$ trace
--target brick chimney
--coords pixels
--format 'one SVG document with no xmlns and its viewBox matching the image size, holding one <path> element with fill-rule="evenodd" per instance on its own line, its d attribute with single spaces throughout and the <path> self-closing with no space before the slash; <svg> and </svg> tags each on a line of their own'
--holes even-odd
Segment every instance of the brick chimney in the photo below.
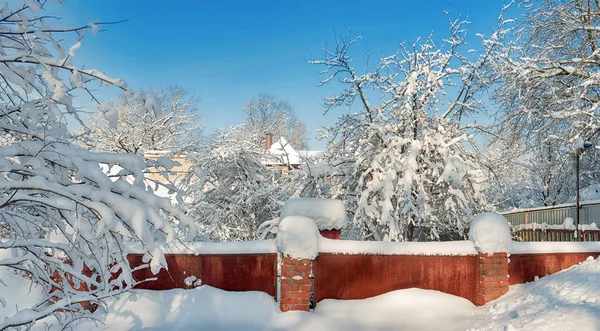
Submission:
<svg viewBox="0 0 600 331">
<path fill-rule="evenodd" d="M 271 148 L 273 139 L 273 135 L 270 133 L 266 133 L 265 136 L 265 148 L 267 151 Z"/>
</svg>

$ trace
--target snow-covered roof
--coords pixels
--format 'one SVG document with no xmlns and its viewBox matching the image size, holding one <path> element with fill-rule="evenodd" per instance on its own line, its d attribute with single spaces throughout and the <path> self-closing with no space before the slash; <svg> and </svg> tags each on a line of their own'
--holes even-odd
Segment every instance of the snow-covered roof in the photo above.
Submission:
<svg viewBox="0 0 600 331">
<path fill-rule="evenodd" d="M 289 143 L 287 141 L 284 137 L 280 137 L 279 139 L 272 144 L 268 151 L 275 156 L 282 160 L 279 162 L 270 161 L 264 162 L 268 165 L 281 164 L 288 164 L 292 165 L 297 164 L 302 164 L 302 160 L 308 157 L 312 157 L 322 152 L 320 151 L 297 150 Z"/>
<path fill-rule="evenodd" d="M 268 151 L 272 154 L 282 159 L 283 162 L 267 162 L 267 164 L 277 164 L 281 163 L 292 164 L 300 164 L 301 160 L 301 156 L 287 141 L 284 137 L 280 137 L 276 142 L 274 142 L 271 146 Z"/>
</svg>

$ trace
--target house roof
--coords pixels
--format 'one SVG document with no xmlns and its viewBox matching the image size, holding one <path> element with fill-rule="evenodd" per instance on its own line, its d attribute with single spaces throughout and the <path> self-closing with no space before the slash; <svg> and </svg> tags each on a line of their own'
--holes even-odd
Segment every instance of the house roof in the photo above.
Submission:
<svg viewBox="0 0 600 331">
<path fill-rule="evenodd" d="M 270 161 L 264 162 L 268 165 L 281 164 L 285 164 L 296 165 L 302 163 L 303 159 L 317 155 L 321 151 L 295 150 L 291 144 L 290 145 L 284 137 L 280 137 L 278 140 L 273 143 L 268 151 L 272 154 L 281 160 L 278 162 Z"/>
<path fill-rule="evenodd" d="M 267 164 L 277 164 L 281 163 L 288 164 L 300 164 L 301 160 L 301 156 L 287 141 L 284 137 L 280 137 L 277 141 L 273 143 L 268 151 L 272 154 L 281 159 L 281 162 L 276 162 L 268 161 Z"/>
</svg>

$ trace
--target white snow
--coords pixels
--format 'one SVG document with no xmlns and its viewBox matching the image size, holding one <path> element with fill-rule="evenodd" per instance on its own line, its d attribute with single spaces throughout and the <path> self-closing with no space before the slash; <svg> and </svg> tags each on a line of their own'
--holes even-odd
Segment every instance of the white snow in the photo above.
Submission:
<svg viewBox="0 0 600 331">
<path fill-rule="evenodd" d="M 509 252 L 512 240 L 511 237 L 510 228 L 506 219 L 503 215 L 491 212 L 487 212 L 476 215 L 471 222 L 469 232 L 469 238 L 474 244 L 478 252 L 491 255 L 497 252 Z"/>
<path fill-rule="evenodd" d="M 395 255 L 478 255 L 473 242 L 469 241 L 435 242 L 393 242 L 371 241 L 334 240 L 321 237 L 319 241 L 320 252 L 328 253 L 351 254 Z"/>
<path fill-rule="evenodd" d="M 292 259 L 313 259 L 319 254 L 319 239 L 320 235 L 317 227 L 313 219 L 301 216 L 287 216 L 280 222 L 276 240 L 276 244 L 279 251 L 285 255 L 289 255 Z"/>
<path fill-rule="evenodd" d="M 281 163 L 290 165 L 297 164 L 301 164 L 301 156 L 287 141 L 284 137 L 280 137 L 278 140 L 273 143 L 268 151 L 273 155 L 278 157 L 281 161 Z M 278 163 L 268 162 L 265 164 L 280 164 Z"/>
<path fill-rule="evenodd" d="M 487 305 L 489 319 L 487 325 L 480 326 L 477 330 L 509 330 L 532 331 L 543 330 L 547 331 L 580 330 L 599 330 L 600 326 L 600 261 L 589 259 L 579 265 L 553 275 L 541 278 L 536 282 L 512 286 L 508 294 L 498 300 Z"/>
<path fill-rule="evenodd" d="M 563 222 L 563 228 L 567 229 L 568 230 L 575 230 L 576 228 L 574 224 L 574 219 L 570 217 L 567 217 Z"/>
<path fill-rule="evenodd" d="M 195 276 L 191 275 L 193 276 L 189 276 L 184 279 L 184 282 L 186 286 L 190 287 L 194 286 L 195 287 L 202 285 L 202 281 Z"/>
<path fill-rule="evenodd" d="M 22 275 L 17 273 L 10 268 L 0 266 L 0 323 L 6 318 L 12 316 L 19 311 L 25 309 L 32 308 L 36 304 L 46 299 L 47 297 L 42 286 L 36 284 Z M 14 257 L 10 249 L 0 249 L 0 261 L 13 258 Z"/>
<path fill-rule="evenodd" d="M 581 190 L 581 200 L 583 201 L 587 201 L 600 200 L 600 184 L 593 184 L 586 187 Z"/>
<path fill-rule="evenodd" d="M 320 302 L 314 312 L 280 312 L 278 305 L 271 297 L 261 292 L 228 292 L 206 286 L 188 290 L 154 291 L 136 291 L 136 301 L 130 301 L 127 294 L 118 300 L 112 300 L 108 306 L 108 314 L 100 319 L 104 325 L 95 325 L 92 321 L 77 325 L 79 329 L 110 330 L 150 329 L 157 330 L 192 330 L 196 329 L 211 330 L 296 330 L 300 331 L 341 330 L 464 330 L 469 326 L 468 319 L 475 309 L 472 303 L 462 298 L 448 295 L 435 291 L 412 289 L 392 292 L 376 297 L 363 300 L 324 300 Z"/>
<path fill-rule="evenodd" d="M 162 251 L 166 254 L 193 254 L 197 255 L 202 254 L 250 254 L 273 253 L 277 253 L 277 248 L 275 242 L 272 238 L 268 240 L 242 241 L 238 242 L 180 242 L 176 241 L 169 244 L 161 246 Z M 137 243 L 133 244 L 129 243 L 127 246 L 130 253 L 142 253 L 143 251 L 141 244 Z"/>
<path fill-rule="evenodd" d="M 341 200 L 331 199 L 307 198 L 294 198 L 285 202 L 280 214 L 280 219 L 283 219 L 289 216 L 302 216 L 312 218 L 317 225 L 319 230 L 325 230 L 340 229 L 344 227 L 346 223 L 346 210 L 344 204 Z"/>
<path fill-rule="evenodd" d="M 600 242 L 513 242 L 510 251 L 511 254 L 526 254 L 559 253 L 600 253 Z"/>
<path fill-rule="evenodd" d="M 301 169 L 309 176 L 317 178 L 320 177 L 324 177 L 332 175 L 334 173 L 334 169 L 332 165 L 328 163 L 316 163 L 314 164 L 306 163 L 302 165 Z"/>
</svg>

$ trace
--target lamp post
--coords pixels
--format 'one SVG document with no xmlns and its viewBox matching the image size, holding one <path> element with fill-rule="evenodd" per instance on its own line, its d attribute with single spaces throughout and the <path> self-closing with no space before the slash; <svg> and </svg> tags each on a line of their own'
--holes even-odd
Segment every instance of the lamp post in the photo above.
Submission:
<svg viewBox="0 0 600 331">
<path fill-rule="evenodd" d="M 579 140 L 576 146 L 575 151 L 576 173 L 576 213 L 575 228 L 576 226 L 575 233 L 575 241 L 580 241 L 579 222 L 580 224 L 580 196 L 579 192 L 580 188 L 579 172 L 580 168 L 580 157 L 582 153 L 583 155 L 584 150 L 592 146 L 592 143 L 587 141 L 585 142 Z"/>
</svg>

